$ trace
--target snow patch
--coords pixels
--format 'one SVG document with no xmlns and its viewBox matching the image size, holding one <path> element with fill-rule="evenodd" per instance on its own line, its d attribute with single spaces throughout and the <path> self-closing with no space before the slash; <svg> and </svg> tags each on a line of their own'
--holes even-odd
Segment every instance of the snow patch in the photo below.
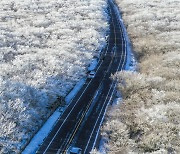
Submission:
<svg viewBox="0 0 180 154">
<path fill-rule="evenodd" d="M 84 78 L 82 79 L 78 82 L 70 93 L 66 96 L 65 100 L 68 105 L 70 102 L 75 96 L 82 87 L 86 81 L 86 78 Z"/>
<path fill-rule="evenodd" d="M 57 108 L 55 112 L 52 114 L 43 126 L 32 139 L 31 141 L 22 153 L 23 154 L 31 154 L 36 152 L 39 147 L 43 142 L 44 140 L 48 135 L 51 131 L 53 127 L 57 122 L 60 117 L 64 111 L 65 111 L 66 107 L 61 107 Z M 86 79 L 84 78 L 82 79 L 78 82 L 70 93 L 66 96 L 65 100 L 68 105 L 71 101 L 82 87 L 86 81 Z"/>
<path fill-rule="evenodd" d="M 58 108 L 50 117 L 43 126 L 38 132 L 32 139 L 28 146 L 25 149 L 22 153 L 23 154 L 34 154 L 39 147 L 43 142 L 43 141 L 48 135 L 57 121 L 59 117 L 60 117 L 63 112 L 62 108 Z"/>
<path fill-rule="evenodd" d="M 88 71 L 92 71 L 95 70 L 98 64 L 98 60 L 99 59 L 95 58 L 91 61 L 91 63 L 88 68 Z"/>
</svg>

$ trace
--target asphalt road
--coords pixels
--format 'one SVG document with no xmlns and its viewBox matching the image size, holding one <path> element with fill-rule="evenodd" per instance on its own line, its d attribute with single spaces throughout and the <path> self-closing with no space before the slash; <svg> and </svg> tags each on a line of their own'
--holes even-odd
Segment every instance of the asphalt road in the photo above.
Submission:
<svg viewBox="0 0 180 154">
<path fill-rule="evenodd" d="M 112 3 L 110 0 L 109 5 L 109 12 L 111 17 L 110 22 L 110 33 L 108 42 L 106 47 L 103 52 L 105 57 L 99 62 L 95 78 L 91 79 L 87 79 L 85 84 L 75 97 L 72 102 L 60 118 L 50 134 L 45 140 L 36 153 L 40 154 L 45 153 L 43 154 L 65 153 L 70 146 L 80 147 L 85 154 L 90 152 L 98 143 L 98 136 L 100 127 L 104 118 L 104 114 L 106 110 L 109 103 L 111 102 L 116 91 L 116 81 L 110 79 L 111 74 L 113 74 L 118 71 L 124 69 L 125 66 L 127 53 L 126 52 L 126 43 L 123 35 L 122 28 Z"/>
</svg>

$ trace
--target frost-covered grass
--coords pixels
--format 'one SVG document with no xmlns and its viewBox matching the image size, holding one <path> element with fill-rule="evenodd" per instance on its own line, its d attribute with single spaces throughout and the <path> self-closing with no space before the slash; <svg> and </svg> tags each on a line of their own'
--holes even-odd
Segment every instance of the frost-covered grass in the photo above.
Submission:
<svg viewBox="0 0 180 154">
<path fill-rule="evenodd" d="M 117 76 L 119 83 L 118 87 L 122 94 L 123 98 L 123 103 L 120 103 L 110 109 L 107 115 L 106 123 L 104 125 L 103 132 L 103 136 L 109 140 L 106 146 L 108 153 L 116 154 L 125 153 L 150 153 L 157 154 L 180 153 L 180 8 L 179 10 L 180 0 L 170 0 L 162 1 L 154 0 L 150 1 L 146 0 L 116 0 L 122 11 L 123 18 L 126 24 L 127 30 L 133 44 L 134 50 L 136 51 L 139 62 L 139 73 L 125 71 L 117 74 Z"/>
<path fill-rule="evenodd" d="M 18 153 L 23 146 L 28 142 L 31 137 L 38 129 L 44 121 L 51 113 L 52 111 L 50 107 L 54 106 L 55 99 L 60 96 L 64 97 L 79 80 L 85 76 L 86 70 L 93 56 L 98 55 L 105 43 L 106 30 L 108 29 L 107 16 L 105 12 L 107 4 L 105 0 L 85 0 L 81 1 L 73 0 L 7 0 L 1 0 L 0 3 L 0 116 L 0 153 Z"/>
</svg>

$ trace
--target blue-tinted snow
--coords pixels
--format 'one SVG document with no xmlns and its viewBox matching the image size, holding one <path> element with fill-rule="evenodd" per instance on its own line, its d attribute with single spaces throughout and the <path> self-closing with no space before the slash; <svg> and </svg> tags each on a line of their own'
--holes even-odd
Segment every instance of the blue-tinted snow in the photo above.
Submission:
<svg viewBox="0 0 180 154">
<path fill-rule="evenodd" d="M 50 132 L 53 126 L 56 122 L 58 118 L 59 118 L 62 113 L 62 112 L 59 107 L 50 117 L 43 126 L 37 133 L 33 138 L 29 144 L 22 153 L 23 154 L 34 154 L 38 148 L 40 144 L 42 144 L 43 141 L 47 136 Z"/>
<path fill-rule="evenodd" d="M 67 104 L 70 103 L 70 102 L 74 97 L 77 93 L 82 87 L 84 84 L 86 80 L 84 77 L 83 79 L 82 79 L 78 82 L 70 93 L 66 96 L 65 100 Z"/>
<path fill-rule="evenodd" d="M 88 71 L 91 71 L 95 70 L 98 64 L 98 59 L 96 58 L 94 58 L 91 63 L 89 67 L 88 66 Z"/>
<path fill-rule="evenodd" d="M 23 154 L 34 154 L 42 143 L 43 143 L 43 141 L 48 135 L 51 131 L 53 127 L 62 114 L 64 112 L 65 108 L 59 107 L 49 118 L 43 126 L 37 133 L 33 138 L 29 144 L 22 153 Z M 86 80 L 84 77 L 83 79 L 82 79 L 78 82 L 70 93 L 66 96 L 65 100 L 68 105 L 77 93 L 82 87 L 84 84 Z"/>
</svg>

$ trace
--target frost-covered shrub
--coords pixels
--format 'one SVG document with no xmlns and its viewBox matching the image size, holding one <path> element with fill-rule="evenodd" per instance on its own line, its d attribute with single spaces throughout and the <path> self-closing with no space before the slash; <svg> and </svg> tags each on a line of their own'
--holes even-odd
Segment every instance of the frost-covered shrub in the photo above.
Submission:
<svg viewBox="0 0 180 154">
<path fill-rule="evenodd" d="M 94 55 L 98 55 L 105 43 L 105 37 L 108 27 L 106 9 L 107 5 L 105 0 L 86 0 L 82 1 L 72 0 L 10 0 L 1 0 L 0 3 L 0 108 L 1 116 L 0 121 L 1 125 L 0 132 L 0 153 L 17 153 L 21 149 L 52 111 L 46 107 L 54 106 L 55 100 L 59 97 L 64 97 L 71 89 L 79 79 L 85 76 L 86 70 Z"/>
<path fill-rule="evenodd" d="M 172 151 L 180 152 L 180 138 L 179 134 L 180 130 L 180 95 L 179 91 L 173 90 L 168 87 L 164 78 L 158 77 L 153 77 L 148 75 L 144 75 L 139 73 L 129 72 L 121 72 L 115 76 L 119 83 L 118 87 L 122 94 L 124 101 L 118 105 L 117 105 L 110 109 L 107 115 L 107 120 L 103 128 L 103 136 L 108 138 L 108 142 L 105 146 L 110 151 L 107 153 L 124 153 L 151 153 L 155 152 L 160 153 L 166 153 L 169 151 L 174 152 Z"/>
<path fill-rule="evenodd" d="M 150 153 L 157 154 L 180 153 L 180 83 L 180 25 L 179 27 L 180 20 L 179 16 L 180 12 L 179 10 L 180 0 L 172 0 L 160 1 L 154 0 L 150 1 L 146 0 L 115 0 L 121 9 L 123 18 L 125 22 L 130 38 L 133 43 L 133 47 L 138 56 L 139 64 L 139 73 L 131 72 L 121 72 L 116 75 L 119 83 L 118 88 L 121 92 L 124 99 L 121 103 L 110 109 L 107 115 L 107 120 L 103 128 L 103 135 L 108 138 L 108 142 L 105 146 L 109 149 L 108 153 Z"/>
</svg>

